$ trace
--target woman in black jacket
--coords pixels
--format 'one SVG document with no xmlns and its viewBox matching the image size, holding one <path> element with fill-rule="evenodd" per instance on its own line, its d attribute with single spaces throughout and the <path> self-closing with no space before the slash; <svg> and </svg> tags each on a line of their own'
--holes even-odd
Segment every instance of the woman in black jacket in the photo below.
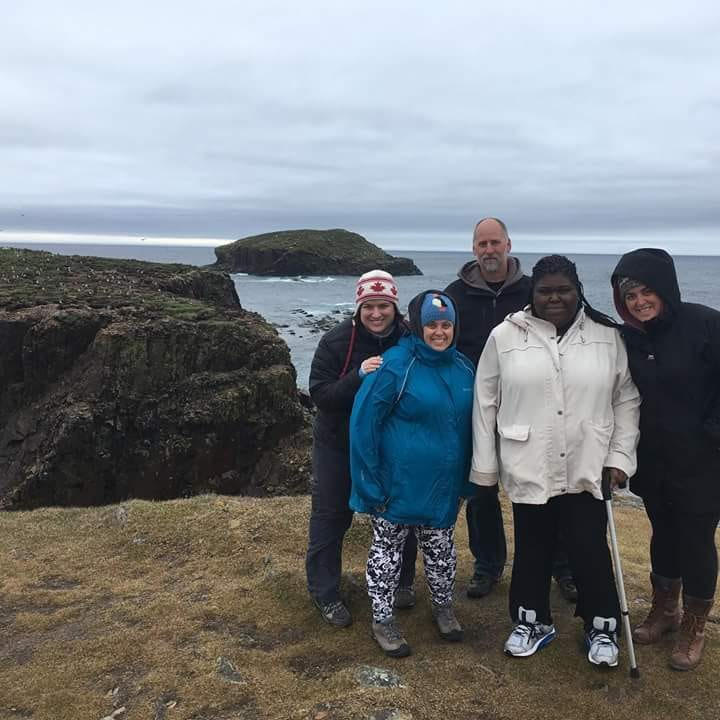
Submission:
<svg viewBox="0 0 720 720">
<path fill-rule="evenodd" d="M 407 331 L 398 310 L 398 293 L 396 283 L 390 274 L 378 269 L 361 275 L 356 284 L 356 311 L 353 317 L 342 322 L 322 336 L 312 361 L 309 386 L 310 394 L 317 408 L 313 431 L 313 470 L 312 499 L 306 567 L 308 590 L 324 620 L 335 627 L 347 627 L 353 620 L 339 593 L 343 539 L 352 522 L 353 512 L 348 508 L 351 485 L 349 465 L 349 421 L 354 399 L 364 376 L 378 369 L 382 362 L 382 353 L 394 345 Z M 417 544 L 413 533 L 405 545 L 400 584 L 395 597 L 395 607 L 407 608 L 415 605 L 415 596 L 412 588 Z"/>
<path fill-rule="evenodd" d="M 633 632 L 637 643 L 654 644 L 664 633 L 680 629 L 669 663 L 675 670 L 692 670 L 701 660 L 704 643 L 704 625 L 713 603 L 718 571 L 718 563 L 714 537 L 720 516 L 720 312 L 705 306 L 682 302 L 673 261 L 668 253 L 659 249 L 639 249 L 622 256 L 611 278 L 616 306 L 625 323 L 623 333 L 627 345 L 631 374 L 642 396 L 637 474 L 631 480 L 631 490 L 642 497 L 652 526 L 651 555 L 653 598 L 650 614 Z M 681 589 L 683 596 L 683 614 L 679 602 Z"/>
</svg>

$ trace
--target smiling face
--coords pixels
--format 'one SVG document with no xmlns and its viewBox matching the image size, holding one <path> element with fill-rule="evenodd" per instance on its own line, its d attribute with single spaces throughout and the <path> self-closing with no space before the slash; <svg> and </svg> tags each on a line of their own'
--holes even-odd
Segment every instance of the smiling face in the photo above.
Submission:
<svg viewBox="0 0 720 720">
<path fill-rule="evenodd" d="M 360 308 L 360 321 L 365 328 L 372 333 L 379 334 L 383 334 L 393 323 L 395 316 L 395 305 L 389 301 L 381 300 L 370 300 L 363 303 Z"/>
<path fill-rule="evenodd" d="M 452 343 L 454 335 L 454 325 L 447 320 L 433 321 L 423 326 L 423 339 L 433 350 L 442 351 L 449 347 Z"/>
<path fill-rule="evenodd" d="M 626 293 L 624 298 L 625 306 L 632 317 L 641 322 L 646 322 L 657 317 L 662 313 L 664 305 L 662 299 L 651 289 L 644 285 L 640 285 L 633 288 Z"/>
<path fill-rule="evenodd" d="M 552 323 L 558 328 L 566 327 L 571 323 L 578 310 L 578 291 L 571 279 L 562 273 L 553 273 L 541 277 L 536 283 L 533 290 L 533 307 L 536 315 L 542 319 Z"/>
</svg>

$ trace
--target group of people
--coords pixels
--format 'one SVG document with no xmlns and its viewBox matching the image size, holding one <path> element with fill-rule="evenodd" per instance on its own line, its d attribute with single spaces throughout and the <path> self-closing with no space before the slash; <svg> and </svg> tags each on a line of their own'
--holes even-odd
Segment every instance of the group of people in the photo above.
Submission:
<svg viewBox="0 0 720 720">
<path fill-rule="evenodd" d="M 372 635 L 386 655 L 402 658 L 411 652 L 394 612 L 415 605 L 414 576 L 418 544 L 422 554 L 435 625 L 442 639 L 457 642 L 464 634 L 453 608 L 456 567 L 454 527 L 464 497 L 474 573 L 466 589 L 469 597 L 487 596 L 500 577 L 506 562 L 506 543 L 498 493 L 500 485 L 513 506 L 514 554 L 509 592 L 510 632 L 503 649 L 514 658 L 533 655 L 556 637 L 549 597 L 553 575 L 583 621 L 588 660 L 595 665 L 618 665 L 620 609 L 606 533 L 607 519 L 601 486 L 604 478 L 613 488 L 627 484 L 643 499 L 652 530 L 650 549 L 652 605 L 648 616 L 632 631 L 636 643 L 655 643 L 667 632 L 677 632 L 669 663 L 676 670 L 694 669 L 702 658 L 705 622 L 712 607 L 718 572 L 715 531 L 720 519 L 720 311 L 681 301 L 673 260 L 664 250 L 642 249 L 625 254 L 610 277 L 620 325 L 588 304 L 574 262 L 558 254 L 541 258 L 526 277 L 511 250 L 507 226 L 495 217 L 477 222 L 473 237 L 474 260 L 461 267 L 458 279 L 443 290 L 424 290 L 409 302 L 407 319 L 400 317 L 398 286 L 389 274 L 373 270 L 357 280 L 355 314 L 322 336 L 311 367 L 310 393 L 318 409 L 314 427 L 312 504 L 306 565 L 309 593 L 325 621 L 340 628 L 353 622 L 340 593 L 342 544 L 355 512 L 369 514 L 373 528 L 365 575 L 372 612 Z"/>
</svg>

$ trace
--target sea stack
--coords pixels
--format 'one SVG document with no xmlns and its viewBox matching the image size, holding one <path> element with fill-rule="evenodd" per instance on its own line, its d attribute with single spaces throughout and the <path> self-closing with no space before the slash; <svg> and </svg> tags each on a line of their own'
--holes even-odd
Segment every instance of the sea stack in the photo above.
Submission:
<svg viewBox="0 0 720 720">
<path fill-rule="evenodd" d="M 423 274 L 411 259 L 392 256 L 360 235 L 343 229 L 318 230 L 302 229 L 273 232 L 242 238 L 232 243 L 215 248 L 217 261 L 214 267 L 225 271 L 274 276 L 349 275 L 357 276 L 374 269 L 380 269 L 397 276 Z"/>
</svg>

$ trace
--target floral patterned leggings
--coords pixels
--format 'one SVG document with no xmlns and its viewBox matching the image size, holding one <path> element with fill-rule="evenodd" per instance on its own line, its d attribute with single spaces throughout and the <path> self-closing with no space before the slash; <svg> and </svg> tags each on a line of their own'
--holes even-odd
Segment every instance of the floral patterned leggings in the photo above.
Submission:
<svg viewBox="0 0 720 720">
<path fill-rule="evenodd" d="M 433 604 L 442 605 L 452 602 L 456 570 L 456 553 L 453 538 L 454 526 L 440 529 L 423 526 L 416 527 L 392 523 L 382 518 L 372 517 L 373 539 L 368 556 L 366 576 L 369 596 L 371 601 L 373 618 L 376 622 L 385 621 L 393 615 L 393 607 L 394 595 L 399 579 L 403 547 L 409 532 L 414 529 L 423 557 L 426 579 Z"/>
</svg>

